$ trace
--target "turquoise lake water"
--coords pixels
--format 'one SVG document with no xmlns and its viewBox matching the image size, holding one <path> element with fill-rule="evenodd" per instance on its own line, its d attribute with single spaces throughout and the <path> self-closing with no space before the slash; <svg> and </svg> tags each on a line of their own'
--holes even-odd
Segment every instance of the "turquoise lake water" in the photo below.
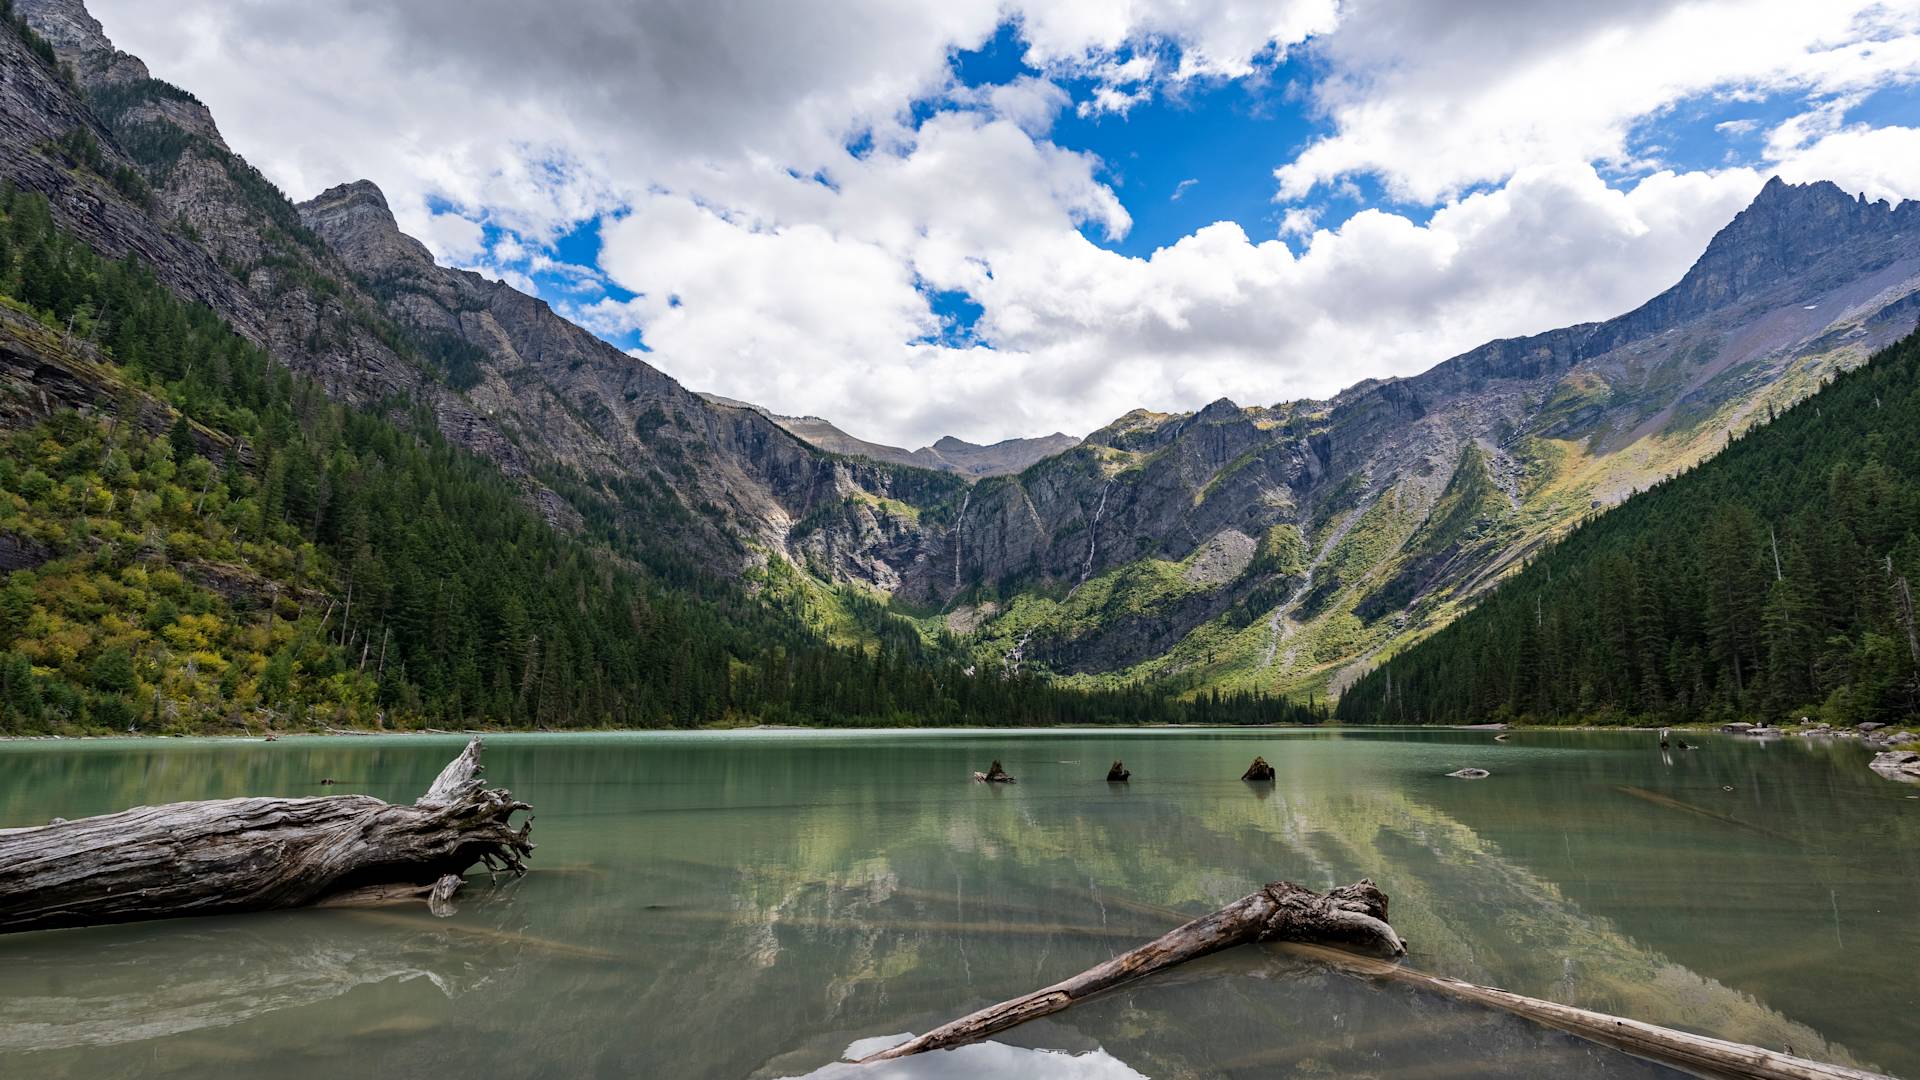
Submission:
<svg viewBox="0 0 1920 1080">
<path fill-rule="evenodd" d="M 0 936 L 0 1076 L 25 1078 L 407 1076 L 765 1078 L 1025 1075 L 1044 1078 L 1666 1076 L 1666 1070 L 1495 1013 L 1341 975 L 1257 946 L 1218 955 L 963 1051 L 857 1073 L 833 1064 L 853 1044 L 916 1031 L 1074 973 L 1278 878 L 1322 888 L 1369 876 L 1385 890 L 1416 967 L 1541 997 L 1911 1077 L 1920 1073 L 1920 789 L 1872 774 L 1859 745 L 1707 736 L 1700 751 L 1662 754 L 1649 733 L 1520 731 L 1498 745 L 1486 731 L 1325 731 L 769 732 L 489 736 L 488 777 L 535 806 L 533 874 L 516 881 L 475 880 L 450 920 L 413 910 L 296 912 Z M 0 743 L 0 828 L 183 799 L 355 791 L 410 802 L 461 745 L 460 737 L 313 738 L 268 743 L 185 739 Z M 1255 753 L 1276 765 L 1278 782 L 1261 788 L 1236 779 Z M 994 757 L 1021 781 L 1012 787 L 969 782 Z M 1115 757 L 1134 772 L 1124 787 L 1102 781 Z M 1492 770 L 1482 782 L 1445 778 L 1462 765 Z"/>
</svg>

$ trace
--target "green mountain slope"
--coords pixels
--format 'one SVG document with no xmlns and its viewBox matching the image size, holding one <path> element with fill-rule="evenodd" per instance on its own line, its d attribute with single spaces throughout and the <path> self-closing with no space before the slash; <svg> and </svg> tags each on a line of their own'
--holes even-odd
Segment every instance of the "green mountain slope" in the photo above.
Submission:
<svg viewBox="0 0 1920 1080">
<path fill-rule="evenodd" d="M 1920 354 L 1920 335 L 1908 337 L 1730 445 L 1704 465 L 1627 500 L 1552 546 L 1460 620 L 1359 679 L 1341 700 L 1336 715 L 1345 722 L 1457 723 L 1520 719 L 1533 721 L 1791 719 L 1807 716 L 1840 724 L 1910 718 L 1920 706 L 1920 649 L 1911 594 L 1920 569 Z"/>
<path fill-rule="evenodd" d="M 183 730 L 348 724 L 400 726 L 486 721 L 525 726 L 677 726 L 761 720 L 818 723 L 991 723 L 1312 719 L 1306 712 L 1249 696 L 1176 705 L 1143 690 L 1080 695 L 1031 678 L 973 678 L 905 621 L 857 602 L 809 612 L 809 594 L 765 574 L 760 600 L 719 581 L 694 595 L 623 558 L 620 528 L 588 521 L 577 536 L 544 522 L 499 467 L 445 441 L 425 412 L 397 399 L 370 413 L 330 400 L 319 385 L 291 373 L 205 308 L 183 302 L 136 260 L 107 261 L 54 224 L 45 198 L 0 187 L 0 515 L 0 732 Z M 837 648 L 815 634 L 837 631 L 853 643 Z"/>
</svg>

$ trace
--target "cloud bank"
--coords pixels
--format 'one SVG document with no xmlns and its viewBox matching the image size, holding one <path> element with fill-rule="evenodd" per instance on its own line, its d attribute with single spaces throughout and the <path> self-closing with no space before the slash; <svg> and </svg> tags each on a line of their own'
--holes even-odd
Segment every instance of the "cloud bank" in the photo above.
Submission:
<svg viewBox="0 0 1920 1080">
<path fill-rule="evenodd" d="M 1188 409 L 1225 394 L 1250 404 L 1329 394 L 1362 378 L 1411 373 L 1482 341 L 1620 313 L 1668 286 L 1769 175 L 1830 180 L 1877 198 L 1920 197 L 1920 129 L 1864 120 L 1874 98 L 1920 81 L 1920 7 L 1905 3 L 1424 3 L 1419 0 L 1161 0 L 900 4 L 887 0 L 618 0 L 350 2 L 327 10 L 289 0 L 180 0 L 164 20 L 136 0 L 93 0 L 110 36 L 209 102 L 231 142 L 297 198 L 363 174 L 382 184 L 404 224 L 446 260 L 540 289 L 563 310 L 617 341 L 638 333 L 649 360 L 693 387 L 831 419 L 858 435 L 916 447 L 948 432 L 975 440 L 1096 427 L 1131 408 Z M 1297 110 L 1311 135 L 1294 145 L 1244 145 L 1271 163 L 1276 214 L 1264 235 L 1224 218 L 1138 258 L 1111 249 L 1134 225 L 1112 163 L 1058 141 L 1063 117 L 1123 126 L 1144 101 L 1199 99 L 1227 84 L 1262 89 L 1269 107 Z M 1692 110 L 1745 108 L 1753 114 L 1713 120 L 1714 159 L 1677 161 L 1661 146 Z M 1011 33 L 1022 70 L 982 84 L 963 77 L 954 57 Z M 1203 205 L 1216 186 L 1203 176 L 1177 189 L 1182 206 Z M 588 223 L 601 243 L 585 255 L 555 246 Z M 950 297 L 964 297 L 978 314 L 957 334 Z"/>
</svg>

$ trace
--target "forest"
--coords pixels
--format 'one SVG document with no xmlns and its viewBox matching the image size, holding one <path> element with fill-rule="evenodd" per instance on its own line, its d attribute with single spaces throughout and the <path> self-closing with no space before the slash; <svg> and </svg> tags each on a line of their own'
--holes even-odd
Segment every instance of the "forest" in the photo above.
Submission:
<svg viewBox="0 0 1920 1080">
<path fill-rule="evenodd" d="M 45 413 L 19 384 L 0 412 L 0 535 L 12 570 L 0 588 L 0 732 L 17 734 L 498 725 L 548 728 L 693 726 L 754 723 L 862 725 L 1314 722 L 1318 712 L 1259 694 L 1209 694 L 1183 702 L 1143 686 L 1080 693 L 1033 678 L 970 674 L 951 641 L 930 641 L 876 605 L 846 604 L 868 628 L 858 641 L 829 644 L 780 599 L 749 596 L 738 583 L 649 570 L 645 552 L 617 550 L 618 530 L 569 534 L 548 525 L 496 467 L 444 442 L 423 410 L 398 400 L 376 413 L 345 408 L 241 337 L 209 310 L 179 300 L 135 260 L 108 261 L 56 226 L 42 196 L 0 190 L 0 344 L 99 372 L 89 408 Z M 133 422 L 158 411 L 169 423 Z"/>
<path fill-rule="evenodd" d="M 1335 716 L 1345 723 L 1614 722 L 1826 721 L 1838 725 L 1910 718 L 1920 705 L 1920 635 L 1916 635 L 1912 582 L 1920 562 L 1920 334 L 1890 347 L 1793 408 L 1757 426 L 1701 466 L 1633 497 L 1573 531 L 1458 621 L 1367 674 L 1340 701 Z"/>
</svg>

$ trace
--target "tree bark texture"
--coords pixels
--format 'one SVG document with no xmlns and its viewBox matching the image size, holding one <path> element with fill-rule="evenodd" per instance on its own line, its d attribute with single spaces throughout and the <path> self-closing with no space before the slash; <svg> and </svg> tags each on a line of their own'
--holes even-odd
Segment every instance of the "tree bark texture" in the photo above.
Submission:
<svg viewBox="0 0 1920 1080">
<path fill-rule="evenodd" d="M 444 911 L 461 875 L 478 862 L 491 870 L 524 874 L 532 819 L 515 828 L 511 815 L 531 807 L 480 780 L 482 741 L 475 737 L 416 803 L 398 806 L 364 794 L 305 798 L 241 798 L 160 805 L 0 833 L 0 933 L 196 915 L 224 914 L 337 902 L 410 891 Z"/>
</svg>

